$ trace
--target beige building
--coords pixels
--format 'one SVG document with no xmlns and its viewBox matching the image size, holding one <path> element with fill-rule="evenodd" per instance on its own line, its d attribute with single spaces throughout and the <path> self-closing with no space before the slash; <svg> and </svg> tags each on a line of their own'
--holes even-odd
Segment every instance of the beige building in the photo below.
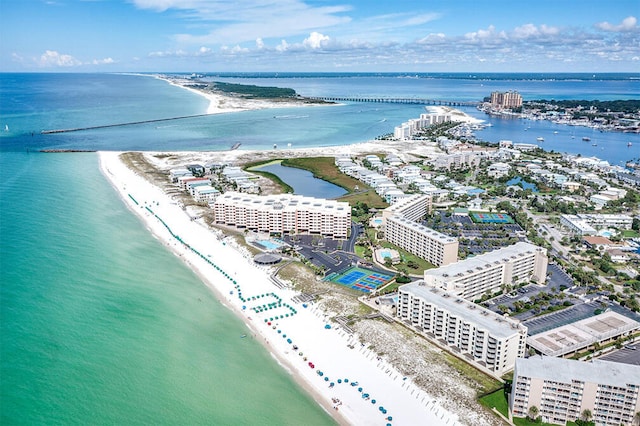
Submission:
<svg viewBox="0 0 640 426">
<path fill-rule="evenodd" d="M 531 406 L 536 406 L 543 422 L 562 425 L 580 418 L 584 410 L 589 410 L 596 425 L 607 425 L 616 426 L 633 424 L 635 414 L 640 410 L 639 392 L 640 388 L 640 366 L 596 360 L 591 362 L 584 362 L 560 358 L 535 356 L 525 359 L 517 359 L 515 365 L 512 392 L 510 398 L 510 408 L 514 417 L 526 417 Z"/>
<path fill-rule="evenodd" d="M 497 92 L 491 92 L 491 103 L 493 107 L 500 108 L 516 108 L 522 106 L 522 97 L 517 91 Z"/>
<path fill-rule="evenodd" d="M 233 192 L 228 192 L 216 198 L 213 206 L 216 222 L 261 232 L 315 234 L 337 238 L 347 238 L 351 223 L 351 209 L 348 203 L 289 194 L 263 196 Z"/>
<path fill-rule="evenodd" d="M 467 360 L 474 363 L 479 367 L 494 375 L 499 376 L 513 368 L 516 358 L 524 356 L 526 343 L 527 328 L 517 320 L 499 315 L 489 310 L 456 296 L 438 289 L 427 286 L 422 280 L 399 287 L 399 297 L 397 311 L 397 317 L 427 337 L 447 346 Z"/>
<path fill-rule="evenodd" d="M 427 285 L 443 289 L 466 299 L 473 300 L 479 298 L 486 292 L 494 292 L 501 289 L 503 285 L 519 284 L 532 280 L 541 284 L 545 282 L 548 259 L 545 249 L 525 242 L 519 242 L 513 245 L 434 269 L 424 271 L 424 279 Z"/>
<path fill-rule="evenodd" d="M 454 238 L 441 233 L 399 215 L 389 217 L 385 221 L 385 239 L 391 243 L 396 245 L 413 254 L 420 257 L 437 266 L 447 265 L 457 261 L 458 253 L 458 240 Z"/>
</svg>

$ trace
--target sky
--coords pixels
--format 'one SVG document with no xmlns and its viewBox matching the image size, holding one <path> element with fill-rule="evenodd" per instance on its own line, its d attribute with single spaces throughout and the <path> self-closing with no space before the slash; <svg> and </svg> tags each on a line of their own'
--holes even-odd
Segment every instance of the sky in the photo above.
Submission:
<svg viewBox="0 0 640 426">
<path fill-rule="evenodd" d="M 0 72 L 348 72 L 640 72 L 640 0 L 491 0 L 96 0 L 0 0 Z"/>
</svg>

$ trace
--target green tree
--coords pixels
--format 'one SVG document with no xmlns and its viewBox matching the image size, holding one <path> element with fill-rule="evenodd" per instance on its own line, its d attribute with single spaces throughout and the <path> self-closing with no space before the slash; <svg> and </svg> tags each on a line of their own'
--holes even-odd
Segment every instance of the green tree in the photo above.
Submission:
<svg viewBox="0 0 640 426">
<path fill-rule="evenodd" d="M 537 408 L 538 407 L 534 405 L 530 407 L 528 411 L 528 417 L 532 420 L 536 420 L 538 416 L 539 412 L 539 409 Z"/>
</svg>

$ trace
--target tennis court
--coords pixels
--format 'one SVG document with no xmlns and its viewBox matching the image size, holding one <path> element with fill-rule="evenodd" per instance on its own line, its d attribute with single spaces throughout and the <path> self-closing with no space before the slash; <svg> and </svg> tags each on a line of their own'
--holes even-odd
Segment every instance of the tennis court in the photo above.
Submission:
<svg viewBox="0 0 640 426">
<path fill-rule="evenodd" d="M 475 223 L 514 223 L 514 221 L 510 215 L 501 213 L 487 213 L 473 212 L 469 214 Z"/>
<path fill-rule="evenodd" d="M 354 267 L 336 275 L 333 274 L 327 277 L 327 280 L 336 283 L 349 287 L 353 289 L 365 292 L 371 292 L 391 280 L 393 276 L 362 268 Z"/>
</svg>

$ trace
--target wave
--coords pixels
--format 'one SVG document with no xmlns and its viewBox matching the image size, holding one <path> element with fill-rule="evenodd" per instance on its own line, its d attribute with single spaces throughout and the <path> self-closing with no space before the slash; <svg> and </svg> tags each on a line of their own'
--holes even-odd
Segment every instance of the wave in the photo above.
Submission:
<svg viewBox="0 0 640 426">
<path fill-rule="evenodd" d="M 279 116 L 274 116 L 274 118 L 279 119 L 296 119 L 309 118 L 309 115 L 281 115 Z"/>
</svg>

